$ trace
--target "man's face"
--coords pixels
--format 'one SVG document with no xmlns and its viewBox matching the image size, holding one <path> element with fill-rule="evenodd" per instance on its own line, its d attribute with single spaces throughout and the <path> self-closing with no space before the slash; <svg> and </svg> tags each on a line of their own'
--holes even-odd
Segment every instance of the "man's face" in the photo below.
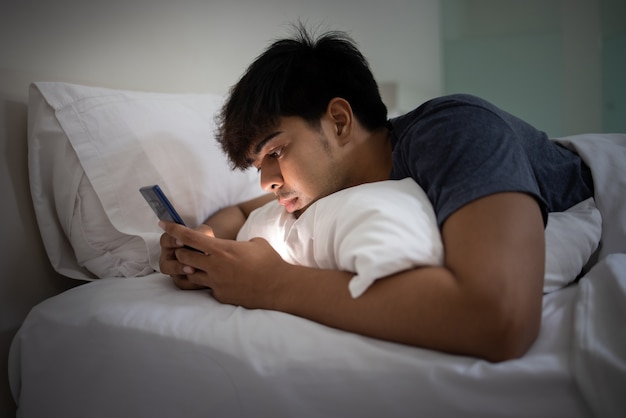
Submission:
<svg viewBox="0 0 626 418">
<path fill-rule="evenodd" d="M 279 201 L 287 211 L 298 216 L 312 203 L 319 199 L 345 187 L 344 183 L 341 162 L 338 158 L 337 145 L 334 140 L 332 124 L 322 117 L 320 129 L 313 128 L 300 117 L 282 117 L 277 128 L 260 141 L 253 151 L 255 156 L 253 165 L 261 172 L 261 187 L 266 191 L 275 193 Z"/>
</svg>

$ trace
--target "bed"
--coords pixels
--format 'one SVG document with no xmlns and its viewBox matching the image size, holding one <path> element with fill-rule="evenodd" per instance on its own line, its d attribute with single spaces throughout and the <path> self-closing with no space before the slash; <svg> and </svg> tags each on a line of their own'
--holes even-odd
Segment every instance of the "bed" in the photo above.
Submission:
<svg viewBox="0 0 626 418">
<path fill-rule="evenodd" d="M 551 215 L 546 232 L 547 256 L 541 331 L 538 339 L 522 359 L 495 363 L 387 342 L 333 329 L 298 317 L 274 311 L 252 310 L 217 303 L 207 291 L 179 291 L 168 277 L 158 272 L 159 230 L 153 214 L 138 192 L 139 187 L 157 183 L 166 191 L 189 226 L 197 225 L 217 209 L 260 194 L 256 172 L 232 172 L 213 139 L 213 115 L 222 102 L 221 96 L 135 92 L 52 82 L 32 83 L 28 103 L 28 139 L 31 192 L 42 239 L 53 268 L 62 275 L 86 282 L 34 306 L 13 340 L 9 358 L 9 378 L 19 417 L 296 417 L 421 417 L 618 417 L 626 412 L 626 159 L 626 134 L 589 134 L 553 139 L 577 151 L 592 169 L 595 185 L 594 204 Z"/>
</svg>

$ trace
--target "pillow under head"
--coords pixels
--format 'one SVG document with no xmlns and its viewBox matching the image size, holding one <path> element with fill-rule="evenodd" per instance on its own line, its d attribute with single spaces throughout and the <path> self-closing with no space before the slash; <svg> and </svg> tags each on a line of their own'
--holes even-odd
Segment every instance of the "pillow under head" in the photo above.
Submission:
<svg viewBox="0 0 626 418">
<path fill-rule="evenodd" d="M 153 212 L 138 191 L 141 186 L 157 184 L 164 190 L 189 226 L 196 226 L 217 210 L 262 194 L 257 175 L 252 169 L 246 172 L 232 171 L 214 136 L 214 118 L 222 103 L 222 97 L 210 94 L 168 94 L 126 91 L 52 82 L 41 82 L 31 85 L 29 100 L 29 166 L 32 197 L 43 240 L 50 259 L 56 270 L 69 277 L 87 279 L 116 276 L 127 277 L 142 275 L 158 270 L 160 230 Z"/>
</svg>

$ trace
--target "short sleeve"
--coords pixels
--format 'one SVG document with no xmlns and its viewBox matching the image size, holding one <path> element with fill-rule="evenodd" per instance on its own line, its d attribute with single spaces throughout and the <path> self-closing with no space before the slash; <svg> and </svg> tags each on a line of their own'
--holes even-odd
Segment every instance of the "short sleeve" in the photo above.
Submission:
<svg viewBox="0 0 626 418">
<path fill-rule="evenodd" d="M 434 207 L 440 228 L 451 214 L 463 206 L 481 197 L 500 192 L 518 192 L 527 193 L 536 198 L 544 214 L 544 223 L 547 218 L 547 208 L 539 187 L 532 165 L 516 127 L 489 108 L 472 102 L 453 100 L 444 100 L 416 110 L 420 114 L 395 134 L 393 178 L 413 177 L 426 192 Z"/>
</svg>

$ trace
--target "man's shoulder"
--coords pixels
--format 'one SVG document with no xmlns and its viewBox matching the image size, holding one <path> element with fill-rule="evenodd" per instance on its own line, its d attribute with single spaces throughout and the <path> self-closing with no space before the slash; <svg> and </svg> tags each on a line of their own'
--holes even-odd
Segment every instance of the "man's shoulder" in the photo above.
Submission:
<svg viewBox="0 0 626 418">
<path fill-rule="evenodd" d="M 492 111 L 497 109 L 492 103 L 480 97 L 473 95 L 459 93 L 436 97 L 424 102 L 414 109 L 402 115 L 392 119 L 392 125 L 400 124 L 400 125 L 424 118 L 437 112 L 456 107 L 473 107 Z"/>
<path fill-rule="evenodd" d="M 487 100 L 470 94 L 453 94 L 430 99 L 411 111 L 391 120 L 391 126 L 394 133 L 392 137 L 394 146 L 408 136 L 411 143 L 417 138 L 420 142 L 430 144 L 430 141 L 435 139 L 439 141 L 455 132 L 463 133 L 469 125 L 497 127 L 507 123 L 509 116 L 496 106 Z"/>
<path fill-rule="evenodd" d="M 485 99 L 471 94 L 463 93 L 455 93 L 457 94 L 452 94 L 440 96 L 429 100 L 424 103 L 420 106 L 433 107 L 451 105 L 459 106 L 468 105 L 477 106 L 492 107 L 491 103 Z"/>
</svg>

